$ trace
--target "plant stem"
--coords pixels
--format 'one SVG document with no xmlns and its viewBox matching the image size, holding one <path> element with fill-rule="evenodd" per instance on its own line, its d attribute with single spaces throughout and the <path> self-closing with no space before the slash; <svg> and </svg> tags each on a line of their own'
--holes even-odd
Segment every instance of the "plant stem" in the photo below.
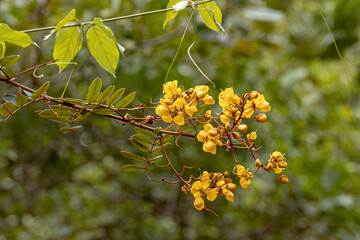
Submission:
<svg viewBox="0 0 360 240">
<path fill-rule="evenodd" d="M 165 12 L 175 10 L 172 8 L 165 8 L 167 9 L 162 9 L 145 12 L 116 17 L 112 18 L 104 19 L 101 21 L 105 22 L 109 22 L 116 21 L 133 18 L 149 15 Z M 48 26 L 50 27 L 46 27 L 31 29 L 20 31 L 26 33 L 37 32 L 41 31 L 52 30 L 56 28 L 56 26 Z M 88 22 L 77 23 L 69 25 L 66 25 L 61 28 L 64 28 L 73 27 L 85 25 L 93 23 L 93 21 L 86 21 Z M 214 1 L 212 0 L 207 0 L 203 1 L 195 2 L 195 5 L 203 4 L 204 3 Z M 191 7 L 191 5 L 186 6 L 189 7 Z"/>
</svg>

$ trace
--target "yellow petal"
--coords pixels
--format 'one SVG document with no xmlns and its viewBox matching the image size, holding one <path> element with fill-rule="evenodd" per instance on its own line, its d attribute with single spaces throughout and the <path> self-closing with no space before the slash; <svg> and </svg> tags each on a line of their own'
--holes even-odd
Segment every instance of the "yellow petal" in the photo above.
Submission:
<svg viewBox="0 0 360 240">
<path fill-rule="evenodd" d="M 245 167 L 241 165 L 237 165 L 237 175 L 239 176 L 243 176 L 246 172 L 246 171 Z"/>
<path fill-rule="evenodd" d="M 204 102 L 204 104 L 209 105 L 216 103 L 215 102 L 213 98 L 211 96 L 207 95 L 202 99 Z"/>
<path fill-rule="evenodd" d="M 165 115 L 167 116 L 162 116 L 162 118 L 164 122 L 171 123 L 172 122 L 172 118 L 171 115 Z"/>
<path fill-rule="evenodd" d="M 155 110 L 156 114 L 158 114 L 160 116 L 168 115 L 170 114 L 170 110 L 166 107 L 163 105 L 158 105 Z"/>
<path fill-rule="evenodd" d="M 233 202 L 234 200 L 234 194 L 229 190 L 224 191 L 223 189 L 224 196 L 225 195 L 227 200 Z"/>
<path fill-rule="evenodd" d="M 185 107 L 185 111 L 191 118 L 193 115 L 193 113 L 197 111 L 197 110 L 196 106 L 192 106 L 186 105 Z"/>
<path fill-rule="evenodd" d="M 225 114 L 221 114 L 220 117 L 221 122 L 225 124 L 230 122 L 231 119 L 227 116 Z"/>
<path fill-rule="evenodd" d="M 212 129 L 213 129 L 213 126 L 211 124 L 207 124 L 204 126 L 204 130 L 207 132 Z"/>
<path fill-rule="evenodd" d="M 252 132 L 249 134 L 247 134 L 247 139 L 250 140 L 256 140 L 257 136 L 256 132 Z"/>
<path fill-rule="evenodd" d="M 179 112 L 177 116 L 174 117 L 174 122 L 179 125 L 183 125 L 185 124 L 183 114 L 182 112 Z"/>
<path fill-rule="evenodd" d="M 201 197 L 197 197 L 196 199 L 195 197 L 194 203 L 193 203 L 195 207 L 197 210 L 201 210 L 205 207 L 204 202 L 204 201 Z"/>
<path fill-rule="evenodd" d="M 246 189 L 247 189 L 251 182 L 251 180 L 247 178 L 241 178 L 240 181 L 241 186 Z"/>
<path fill-rule="evenodd" d="M 197 135 L 197 140 L 201 142 L 204 142 L 204 138 L 208 135 L 207 134 L 204 130 L 201 130 Z"/>
<path fill-rule="evenodd" d="M 217 144 L 212 141 L 207 141 L 209 142 L 205 142 L 203 145 L 203 149 L 205 152 L 209 152 L 213 154 L 216 154 L 216 150 Z"/>
<path fill-rule="evenodd" d="M 191 188 L 191 193 L 193 193 L 193 189 L 195 191 L 200 191 L 202 188 L 202 183 L 199 181 L 195 181 L 197 182 L 194 182 Z"/>
<path fill-rule="evenodd" d="M 218 190 L 219 189 L 215 188 L 207 191 L 206 190 L 207 198 L 209 201 L 213 201 L 217 198 L 218 194 Z"/>
</svg>

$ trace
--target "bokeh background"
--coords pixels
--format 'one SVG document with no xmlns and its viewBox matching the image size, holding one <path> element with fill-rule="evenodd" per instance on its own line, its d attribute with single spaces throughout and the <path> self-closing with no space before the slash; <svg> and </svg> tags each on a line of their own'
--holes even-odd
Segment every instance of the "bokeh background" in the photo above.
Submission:
<svg viewBox="0 0 360 240">
<path fill-rule="evenodd" d="M 313 1 L 265 0 L 217 1 L 223 12 L 223 24 L 227 34 L 219 34 L 206 28 L 196 16 L 197 42 L 192 50 L 194 59 L 217 85 L 210 92 L 216 97 L 220 90 L 232 86 L 239 93 L 255 90 L 263 93 L 272 106 L 268 122 L 261 124 L 249 124 L 250 129 L 258 130 L 259 145 L 263 147 L 256 153 L 264 162 L 274 150 L 285 152 L 289 163 L 286 173 L 291 182 L 283 186 L 275 176 L 263 172 L 254 178 L 249 189 L 237 189 L 234 204 L 221 198 L 207 205 L 220 216 L 194 210 L 192 196 L 185 196 L 180 190 L 181 186 L 150 182 L 144 173 L 127 173 L 121 171 L 121 165 L 133 162 L 120 154 L 120 150 L 137 151 L 127 140 L 134 131 L 129 127 L 119 127 L 110 120 L 94 116 L 84 120 L 82 129 L 65 135 L 59 131 L 61 124 L 53 123 L 38 117 L 34 110 L 44 108 L 39 104 L 21 111 L 0 128 L 0 240 L 25 239 L 360 239 L 360 94 L 360 2 L 356 0 L 317 0 L 323 10 L 345 60 L 351 81 L 347 79 L 326 27 Z M 128 93 L 138 91 L 136 102 L 150 103 L 150 99 L 159 99 L 167 70 L 175 53 L 189 13 L 184 11 L 163 30 L 164 13 L 109 23 L 120 44 L 126 48 L 125 57 L 121 58 L 116 74 L 116 79 L 100 68 L 84 46 L 80 52 L 66 97 L 84 97 L 90 81 L 100 76 L 106 85 L 114 84 L 118 87 L 125 87 Z M 72 9 L 77 8 L 77 17 L 82 21 L 90 21 L 95 17 L 106 18 L 164 8 L 168 1 L 146 0 L 87 0 L 1 0 L 0 5 L 0 22 L 7 22 L 15 31 L 54 25 Z M 200 145 L 183 138 L 179 148 L 172 146 L 169 155 L 178 166 L 198 163 L 204 171 L 230 171 L 234 165 L 230 154 L 221 149 L 216 156 L 203 152 Z M 9 45 L 6 54 L 21 54 L 21 61 L 11 68 L 17 72 L 52 59 L 54 39 L 42 41 L 47 32 L 37 32 L 30 35 L 42 48 L 31 47 L 24 49 Z M 171 80 L 176 79 L 187 88 L 207 82 L 189 60 L 186 50 L 193 40 L 193 30 L 190 30 L 170 75 Z M 55 65 L 37 71 L 46 75 L 41 79 L 34 78 L 31 73 L 22 76 L 18 81 L 33 87 L 39 86 L 49 79 L 52 85 L 48 93 L 59 97 L 70 73 L 71 67 L 59 74 Z M 243 164 L 255 168 L 248 153 L 240 152 L 236 154 Z M 152 177 L 171 176 L 170 172 L 154 170 L 150 173 Z M 16 93 L 15 89 L 0 83 L 0 93 Z"/>
</svg>

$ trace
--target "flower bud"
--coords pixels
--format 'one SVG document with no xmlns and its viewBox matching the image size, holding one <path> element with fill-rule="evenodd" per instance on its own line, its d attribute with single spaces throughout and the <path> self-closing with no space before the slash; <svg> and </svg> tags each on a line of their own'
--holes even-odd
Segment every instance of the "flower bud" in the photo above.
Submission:
<svg viewBox="0 0 360 240">
<path fill-rule="evenodd" d="M 166 104 L 169 105 L 173 104 L 173 102 L 174 102 L 172 98 L 167 98 L 165 101 Z"/>
<path fill-rule="evenodd" d="M 272 170 L 273 168 L 273 167 L 272 163 L 268 163 L 267 168 L 268 170 Z"/>
<path fill-rule="evenodd" d="M 205 207 L 204 202 L 204 200 L 200 197 L 196 198 L 195 197 L 194 203 L 193 203 L 195 207 L 197 210 L 201 210 Z"/>
<path fill-rule="evenodd" d="M 261 167 L 262 163 L 261 163 L 260 159 L 256 159 L 255 164 L 256 167 Z"/>
<path fill-rule="evenodd" d="M 287 184 L 289 181 L 287 176 L 285 175 L 280 175 L 279 180 L 280 180 L 282 184 Z"/>
<path fill-rule="evenodd" d="M 260 114 L 256 116 L 256 121 L 259 122 L 266 122 L 267 120 L 267 116 L 264 114 Z"/>
<path fill-rule="evenodd" d="M 282 161 L 283 161 L 283 157 L 281 153 L 282 152 L 276 151 L 272 153 L 272 155 L 275 159 L 275 160 L 279 162 Z"/>
<path fill-rule="evenodd" d="M 225 126 L 225 128 L 228 132 L 231 128 L 231 127 L 229 123 L 228 122 Z"/>
<path fill-rule="evenodd" d="M 256 99 L 258 96 L 259 95 L 257 91 L 252 91 L 251 93 L 250 91 L 250 96 L 252 99 Z"/>
<path fill-rule="evenodd" d="M 191 94 L 195 91 L 193 90 L 195 89 L 191 88 L 186 91 L 187 93 Z"/>
<path fill-rule="evenodd" d="M 283 161 L 282 160 L 279 164 L 279 167 L 282 168 L 286 168 L 287 166 L 287 162 Z"/>
<path fill-rule="evenodd" d="M 242 124 L 237 127 L 238 131 L 242 132 L 246 132 L 247 130 L 247 125 L 243 124 Z"/>
<path fill-rule="evenodd" d="M 236 189 L 236 185 L 233 183 L 227 183 L 226 186 L 226 188 L 232 192 L 234 192 Z"/>
<path fill-rule="evenodd" d="M 206 94 L 204 91 L 200 91 L 198 92 L 197 93 L 197 97 L 200 99 L 204 98 Z"/>
<path fill-rule="evenodd" d="M 236 132 L 233 132 L 232 137 L 233 135 L 234 139 L 239 140 L 240 138 L 240 134 Z"/>
<path fill-rule="evenodd" d="M 225 181 L 227 183 L 232 183 L 232 179 L 230 178 L 226 178 Z"/>
<path fill-rule="evenodd" d="M 223 174 L 224 177 L 228 177 L 229 174 L 228 171 L 225 171 Z"/>
<path fill-rule="evenodd" d="M 216 183 L 218 181 L 220 177 L 219 174 L 215 173 L 217 174 L 214 174 L 214 179 Z"/>
<path fill-rule="evenodd" d="M 217 129 L 214 128 L 210 130 L 209 133 L 210 136 L 214 137 L 218 135 L 218 133 Z"/>
</svg>

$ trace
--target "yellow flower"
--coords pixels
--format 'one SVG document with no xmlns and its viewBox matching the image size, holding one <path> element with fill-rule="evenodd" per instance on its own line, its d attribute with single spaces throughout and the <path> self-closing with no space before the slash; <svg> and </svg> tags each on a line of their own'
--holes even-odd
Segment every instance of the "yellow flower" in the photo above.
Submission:
<svg viewBox="0 0 360 240">
<path fill-rule="evenodd" d="M 239 178 L 240 176 L 240 183 L 243 188 L 247 189 L 251 182 L 252 181 L 248 178 L 253 177 L 253 176 L 251 172 L 250 173 L 248 168 L 247 171 L 244 166 L 240 165 L 237 165 L 237 174 Z"/>
<path fill-rule="evenodd" d="M 163 84 L 163 90 L 165 94 L 164 98 L 170 98 L 174 96 L 182 93 L 182 91 L 181 89 L 177 87 L 179 81 L 175 80 L 174 81 Z"/>
<path fill-rule="evenodd" d="M 185 124 L 184 119 L 183 112 L 178 112 L 178 115 L 174 117 L 174 123 L 178 124 L 179 125 L 183 125 Z"/>
<path fill-rule="evenodd" d="M 274 151 L 270 156 L 270 159 L 268 161 L 269 165 L 270 163 L 276 173 L 281 173 L 286 167 L 287 166 L 286 159 L 287 158 L 283 157 L 282 153 L 278 151 Z"/>
<path fill-rule="evenodd" d="M 191 106 L 187 104 L 185 106 L 185 111 L 191 118 L 193 115 L 197 110 L 196 106 Z"/>
<path fill-rule="evenodd" d="M 222 146 L 222 142 L 218 139 L 220 139 L 220 136 L 217 130 L 209 123 L 204 126 L 204 130 L 201 130 L 197 135 L 197 140 L 201 142 L 203 142 L 203 149 L 205 152 L 209 152 L 216 155 L 217 145 Z"/>
<path fill-rule="evenodd" d="M 263 112 L 267 112 L 271 110 L 270 104 L 266 101 L 264 96 L 254 91 L 250 93 L 250 96 L 251 100 L 248 99 L 244 107 L 243 117 L 244 116 L 248 118 L 251 117 L 254 112 L 258 109 L 259 109 Z"/>
<path fill-rule="evenodd" d="M 247 134 L 247 139 L 250 140 L 254 140 L 252 141 L 256 140 L 257 136 L 256 131 L 253 131 L 255 132 L 251 132 L 250 134 Z"/>
<path fill-rule="evenodd" d="M 201 197 L 197 197 L 197 199 L 196 197 L 193 204 L 197 210 L 201 210 L 204 209 L 205 206 L 204 201 Z"/>
</svg>

